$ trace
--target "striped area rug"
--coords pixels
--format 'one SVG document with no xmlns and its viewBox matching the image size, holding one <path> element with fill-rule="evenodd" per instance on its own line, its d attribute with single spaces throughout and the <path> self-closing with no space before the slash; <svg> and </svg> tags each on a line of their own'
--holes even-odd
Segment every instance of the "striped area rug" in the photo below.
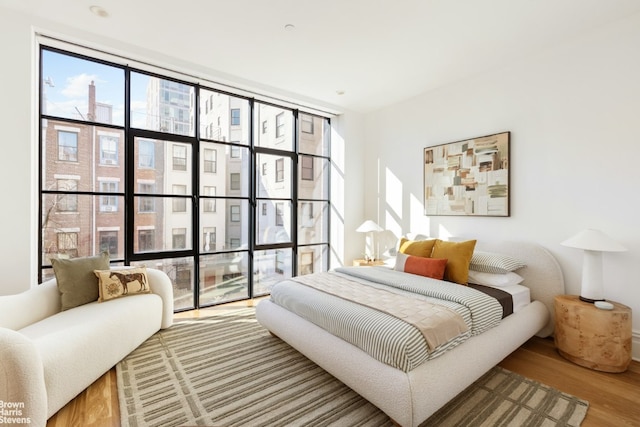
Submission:
<svg viewBox="0 0 640 427">
<path fill-rule="evenodd" d="M 198 425 L 216 427 L 255 426 L 391 426 L 392 422 L 384 413 L 285 343 L 269 334 L 255 319 L 253 308 L 234 308 L 206 318 L 180 321 L 170 328 L 155 334 L 117 365 L 118 392 L 123 426 L 185 426 Z M 539 383 L 497 367 L 480 379 L 425 422 L 424 426 L 579 426 L 586 413 L 588 403 Z"/>
</svg>

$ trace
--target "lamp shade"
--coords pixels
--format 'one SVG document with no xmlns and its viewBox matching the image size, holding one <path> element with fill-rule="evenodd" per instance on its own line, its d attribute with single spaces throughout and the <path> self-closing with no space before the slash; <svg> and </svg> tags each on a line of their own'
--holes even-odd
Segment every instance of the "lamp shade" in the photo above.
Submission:
<svg viewBox="0 0 640 427">
<path fill-rule="evenodd" d="M 356 230 L 358 232 L 379 232 L 384 230 L 377 224 L 373 221 L 371 220 L 367 220 L 359 226 Z"/>
<path fill-rule="evenodd" d="M 626 248 L 612 239 L 607 235 L 599 230 L 591 229 L 585 229 L 574 236 L 560 243 L 564 246 L 587 250 L 609 252 L 617 252 L 626 251 Z"/>
<path fill-rule="evenodd" d="M 586 302 L 594 302 L 604 300 L 604 287 L 602 263 L 602 252 L 614 252 L 625 251 L 626 248 L 613 240 L 608 236 L 600 231 L 592 229 L 587 229 L 560 243 L 565 246 L 584 250 L 580 299 Z"/>
</svg>

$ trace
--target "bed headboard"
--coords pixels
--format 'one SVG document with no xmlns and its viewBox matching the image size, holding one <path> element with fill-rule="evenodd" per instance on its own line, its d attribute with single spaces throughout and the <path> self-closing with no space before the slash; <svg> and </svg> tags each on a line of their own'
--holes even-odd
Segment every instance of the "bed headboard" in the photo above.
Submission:
<svg viewBox="0 0 640 427">
<path fill-rule="evenodd" d="M 555 258 L 548 250 L 536 243 L 520 241 L 485 241 L 479 238 L 475 246 L 477 250 L 500 253 L 512 256 L 525 262 L 527 266 L 517 270 L 518 274 L 524 278 L 523 285 L 529 287 L 532 300 L 538 300 L 546 305 L 550 314 L 550 322 L 536 335 L 542 337 L 552 335 L 554 327 L 554 296 L 565 293 L 564 280 L 560 266 Z"/>
</svg>

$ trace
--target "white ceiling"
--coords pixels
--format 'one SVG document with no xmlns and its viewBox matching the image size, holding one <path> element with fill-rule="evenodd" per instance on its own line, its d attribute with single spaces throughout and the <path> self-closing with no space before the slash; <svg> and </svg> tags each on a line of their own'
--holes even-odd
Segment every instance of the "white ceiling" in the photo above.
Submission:
<svg viewBox="0 0 640 427">
<path fill-rule="evenodd" d="M 42 19 L 134 47 L 139 51 L 172 58 L 182 66 L 210 76 L 233 76 L 243 83 L 254 82 L 256 86 L 298 95 L 303 100 L 315 100 L 338 109 L 368 112 L 413 96 L 543 51 L 552 46 L 640 11 L 640 0 L 246 0 L 35 0 L 0 0 L 0 5 L 30 14 Z M 110 16 L 102 18 L 91 13 L 89 7 L 95 4 L 104 8 Z M 294 24 L 295 31 L 284 30 L 286 24 Z"/>
</svg>

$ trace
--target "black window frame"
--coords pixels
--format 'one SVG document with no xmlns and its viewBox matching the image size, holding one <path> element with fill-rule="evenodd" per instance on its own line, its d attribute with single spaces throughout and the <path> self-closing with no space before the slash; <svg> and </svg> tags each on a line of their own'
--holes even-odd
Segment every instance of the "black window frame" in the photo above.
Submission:
<svg viewBox="0 0 640 427">
<path fill-rule="evenodd" d="M 109 234 L 111 252 L 119 252 L 112 261 L 120 264 L 131 265 L 139 262 L 190 257 L 195 261 L 193 269 L 187 268 L 186 264 L 176 271 L 174 279 L 183 285 L 195 279 L 193 290 L 193 305 L 185 309 L 198 308 L 216 304 L 200 305 L 198 293 L 198 255 L 204 253 L 199 244 L 204 240 L 199 223 L 201 197 L 198 170 L 201 144 L 205 142 L 206 135 L 200 135 L 200 114 L 196 112 L 191 124 L 194 135 L 171 133 L 171 129 L 149 130 L 134 127 L 130 119 L 131 105 L 130 75 L 136 73 L 160 78 L 164 82 L 188 85 L 194 88 L 192 104 L 198 107 L 200 90 L 225 94 L 244 101 L 248 107 L 248 116 L 239 109 L 231 109 L 229 126 L 245 125 L 243 118 L 248 117 L 248 140 L 228 142 L 223 140 L 215 143 L 231 147 L 228 157 L 235 158 L 233 154 L 245 150 L 248 155 L 247 168 L 242 157 L 243 170 L 239 180 L 240 194 L 220 194 L 210 200 L 224 199 L 230 210 L 228 221 L 247 225 L 248 247 L 236 237 L 228 237 L 229 245 L 219 250 L 213 249 L 214 254 L 276 250 L 280 266 L 291 253 L 292 274 L 297 272 L 297 226 L 296 215 L 292 215 L 292 238 L 290 243 L 259 245 L 255 242 L 256 220 L 259 215 L 255 184 L 258 133 L 269 130 L 268 120 L 258 122 L 254 104 L 260 102 L 243 93 L 229 92 L 175 77 L 169 77 L 163 68 L 150 66 L 155 71 L 143 70 L 130 65 L 128 60 L 103 52 L 96 52 L 89 57 L 90 48 L 84 49 L 82 54 L 75 52 L 72 45 L 65 49 L 41 43 L 39 47 L 40 69 L 38 76 L 41 95 L 43 91 L 43 50 L 112 67 L 125 73 L 124 93 L 125 115 L 124 123 L 103 123 L 89 120 L 83 116 L 79 119 L 46 114 L 45 101 L 40 95 L 39 120 L 67 124 L 105 128 L 122 133 L 124 150 L 115 153 L 117 167 L 123 168 L 125 177 L 115 193 L 96 190 L 94 182 L 89 190 L 43 188 L 43 179 L 38 179 L 40 200 L 38 221 L 41 226 L 44 198 L 51 195 L 59 199 L 74 199 L 76 213 L 78 208 L 77 197 L 84 196 L 124 198 L 124 229 L 115 235 Z M 155 228 L 135 228 L 134 218 L 147 214 L 162 214 L 160 204 L 165 199 L 184 201 L 193 220 L 187 235 L 190 248 L 173 248 L 169 250 L 158 250 L 158 244 L 166 233 Z M 160 188 L 143 187 L 134 177 L 134 169 L 158 169 L 167 167 L 179 171 L 191 171 L 193 178 L 188 195 L 162 194 Z M 295 188 L 299 185 L 298 170 L 299 110 L 275 102 L 273 106 L 293 112 L 294 125 L 289 128 L 282 112 L 279 119 L 271 117 L 277 125 L 275 134 L 279 137 L 291 135 L 293 143 L 290 151 L 292 173 L 286 172 L 294 192 L 290 200 L 286 200 L 292 209 L 299 202 Z M 52 271 L 52 266 L 46 262 L 42 249 L 44 241 L 43 233 L 39 236 L 38 279 L 42 279 L 43 271 Z M 77 131 L 75 135 L 76 144 L 64 161 L 78 162 L 80 138 L 86 138 Z M 245 299 L 253 298 L 253 256 L 248 256 L 248 295 Z M 160 156 L 157 141 L 173 144 L 170 160 Z M 46 142 L 40 134 L 40 165 L 39 174 L 43 175 L 43 148 Z M 321 242 L 328 267 L 330 249 L 329 240 Z M 133 146 L 136 139 L 140 144 L 140 152 L 136 153 Z M 102 158 L 114 156 L 103 156 L 99 148 L 93 155 Z M 317 115 L 330 126 L 332 121 L 327 117 Z M 90 233 L 99 240 L 99 230 L 93 229 Z M 190 120 L 183 113 L 179 120 Z M 330 220 L 326 218 L 326 227 L 330 228 Z M 330 144 L 328 137 L 322 144 Z M 325 202 L 331 204 L 327 195 Z M 123 250 L 118 246 L 123 242 Z M 223 240 L 224 233 L 219 236 Z"/>
</svg>

